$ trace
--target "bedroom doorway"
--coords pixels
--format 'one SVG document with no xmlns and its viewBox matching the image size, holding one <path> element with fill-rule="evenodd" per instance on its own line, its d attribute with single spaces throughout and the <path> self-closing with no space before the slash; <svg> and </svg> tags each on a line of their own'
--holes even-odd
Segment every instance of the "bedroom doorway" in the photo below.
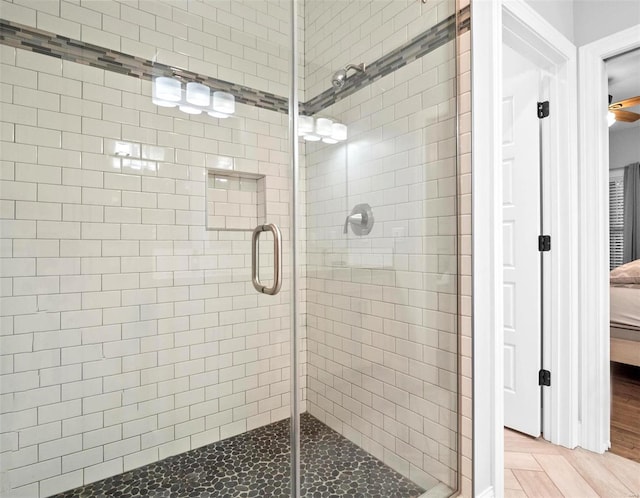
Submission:
<svg viewBox="0 0 640 498">
<path fill-rule="evenodd" d="M 542 432 L 541 394 L 542 344 L 542 278 L 543 246 L 538 244 L 542 231 L 542 216 L 541 173 L 542 121 L 548 117 L 548 103 L 544 111 L 543 78 L 541 67 L 505 42 L 503 46 L 503 131 L 502 135 L 503 225 L 504 373 L 504 423 L 506 427 L 536 437 Z M 537 110 L 539 101 L 542 107 L 539 114 Z"/>
<path fill-rule="evenodd" d="M 638 238 L 638 221 L 640 217 L 640 197 L 633 185 L 640 173 L 640 113 L 640 47 L 608 59 L 605 63 L 611 111 L 608 116 L 609 160 L 609 231 L 610 305 L 611 413 L 610 430 L 611 452 L 634 461 L 640 462 L 640 342 L 637 337 L 640 332 L 640 292 L 632 282 L 640 267 L 640 252 L 632 241 Z"/>
<path fill-rule="evenodd" d="M 609 179 L 609 132 L 607 124 L 607 97 L 609 89 L 606 61 L 640 48 L 640 23 L 599 39 L 579 48 L 579 65 L 580 153 L 581 173 L 579 179 L 579 199 L 582 206 L 579 217 L 580 237 L 580 272 L 589 271 L 589 278 L 584 280 L 580 288 L 581 330 L 580 364 L 588 365 L 589 385 L 581 386 L 581 402 L 582 422 L 579 435 L 582 447 L 599 452 L 607 451 L 611 444 L 611 360 L 615 358 L 617 352 L 611 347 L 610 320 L 610 273 L 609 202 L 608 188 Z"/>
</svg>

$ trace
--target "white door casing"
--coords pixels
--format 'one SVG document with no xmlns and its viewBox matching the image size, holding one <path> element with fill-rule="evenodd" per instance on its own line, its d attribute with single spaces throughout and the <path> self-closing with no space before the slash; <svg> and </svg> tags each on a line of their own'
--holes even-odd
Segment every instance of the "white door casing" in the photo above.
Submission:
<svg viewBox="0 0 640 498">
<path fill-rule="evenodd" d="M 504 351 L 504 380 L 505 426 L 536 437 L 540 435 L 541 425 L 540 387 L 538 383 L 538 375 L 541 365 L 541 266 L 537 240 L 540 233 L 540 154 L 539 125 L 536 113 L 540 75 L 537 67 L 510 47 L 503 45 L 503 131 L 502 135 L 503 213 Z"/>
<path fill-rule="evenodd" d="M 548 323 L 545 327 L 545 367 L 551 371 L 551 388 L 544 388 L 544 435 L 552 442 L 574 448 L 580 441 L 581 414 L 578 410 L 578 387 L 581 380 L 578 374 L 578 316 L 578 204 L 576 47 L 522 0 L 474 0 L 471 5 L 474 24 L 472 32 L 472 125 L 473 321 L 473 404 L 473 438 L 474 496 L 504 496 L 504 432 L 503 331 L 502 192 L 502 75 L 501 71 L 503 38 L 549 74 L 549 91 L 542 95 L 551 102 L 551 117 L 544 123 L 545 143 L 549 147 L 544 153 L 547 168 L 544 172 L 545 201 L 545 233 L 552 236 L 552 250 L 545 254 L 545 314 Z"/>
<path fill-rule="evenodd" d="M 601 104 L 607 99 L 608 87 L 605 59 L 640 48 L 640 23 L 632 27 L 582 46 L 579 50 L 580 112 L 580 161 L 582 174 L 579 178 L 580 218 L 580 274 L 587 276 L 580 287 L 581 346 L 580 350 L 581 366 L 580 377 L 586 379 L 580 387 L 582 419 L 579 434 L 580 446 L 592 451 L 603 452 L 610 446 L 610 352 L 609 321 L 610 317 L 609 298 L 609 250 L 608 191 L 609 137 L 606 119 L 606 107 Z"/>
</svg>

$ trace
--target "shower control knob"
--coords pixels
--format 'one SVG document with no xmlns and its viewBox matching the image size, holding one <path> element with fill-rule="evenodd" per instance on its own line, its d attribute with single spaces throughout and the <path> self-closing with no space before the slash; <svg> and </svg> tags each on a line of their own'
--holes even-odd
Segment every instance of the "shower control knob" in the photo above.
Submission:
<svg viewBox="0 0 640 498">
<path fill-rule="evenodd" d="M 343 233 L 348 234 L 348 227 L 351 226 L 352 232 L 357 236 L 367 235 L 370 233 L 374 223 L 374 219 L 370 204 L 363 203 L 355 206 L 352 210 L 350 215 L 346 217 Z"/>
</svg>

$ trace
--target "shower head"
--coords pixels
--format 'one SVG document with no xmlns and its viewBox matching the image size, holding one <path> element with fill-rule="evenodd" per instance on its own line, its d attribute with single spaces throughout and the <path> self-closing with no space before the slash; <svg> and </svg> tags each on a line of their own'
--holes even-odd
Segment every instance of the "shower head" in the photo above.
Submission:
<svg viewBox="0 0 640 498">
<path fill-rule="evenodd" d="M 347 74 L 345 69 L 341 69 L 337 71 L 333 74 L 332 81 L 331 81 L 334 88 L 338 89 L 342 87 L 344 84 L 346 80 L 347 76 Z"/>
<path fill-rule="evenodd" d="M 344 68 L 339 70 L 334 73 L 331 81 L 334 88 L 339 89 L 343 87 L 347 79 L 347 72 L 352 69 L 358 72 L 364 72 L 366 68 L 365 62 L 358 65 L 349 64 Z"/>
</svg>

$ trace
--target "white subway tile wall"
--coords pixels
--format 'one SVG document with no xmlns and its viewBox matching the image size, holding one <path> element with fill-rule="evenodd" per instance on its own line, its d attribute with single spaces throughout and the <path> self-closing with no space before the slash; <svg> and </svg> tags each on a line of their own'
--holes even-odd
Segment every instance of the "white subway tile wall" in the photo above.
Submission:
<svg viewBox="0 0 640 498">
<path fill-rule="evenodd" d="M 1 162 L 0 167 L 0 402 L 1 490 L 42 497 L 124 471 L 289 416 L 289 276 L 279 297 L 258 296 L 251 285 L 249 233 L 207 230 L 208 169 L 232 169 L 264 177 L 265 221 L 278 223 L 289 241 L 289 200 L 287 116 L 241 105 L 232 120 L 194 117 L 152 106 L 148 82 L 0 45 Z M 325 112 L 349 124 L 349 145 L 301 147 L 302 193 L 300 243 L 301 304 L 302 344 L 303 408 L 414 481 L 429 487 L 439 480 L 454 487 L 457 465 L 457 270 L 461 272 L 462 387 L 462 495 L 471 497 L 471 331 L 469 33 L 459 38 L 461 164 L 456 178 L 454 47 L 451 43 L 334 105 Z M 160 2 L 0 0 L 0 17 L 284 96 L 288 95 L 288 2 L 284 0 Z M 454 13 L 453 1 L 299 2 L 300 99 L 328 89 L 332 72 L 350 62 L 372 61 Z M 376 224 L 370 238 L 341 234 L 346 215 L 359 201 L 373 205 Z M 260 261 L 268 268 L 269 254 Z"/>
<path fill-rule="evenodd" d="M 2 495 L 42 497 L 143 465 L 289 416 L 289 277 L 278 296 L 257 295 L 250 282 L 250 232 L 206 231 L 205 223 L 206 166 L 216 153 L 232 154 L 238 169 L 265 176 L 269 222 L 278 224 L 289 241 L 288 118 L 282 114 L 239 104 L 235 117 L 219 121 L 206 115 L 190 118 L 176 109 L 159 109 L 151 103 L 151 82 L 124 82 L 110 73 L 0 45 L 3 125 L 0 224 L 2 267 L 0 307 Z M 69 91 L 83 100 L 66 102 Z"/>
<path fill-rule="evenodd" d="M 451 0 L 429 0 L 425 2 L 417 0 L 314 0 L 305 2 L 304 23 L 305 55 L 305 69 L 304 73 L 305 95 L 307 101 L 329 88 L 330 79 L 334 72 L 350 63 L 357 64 L 361 62 L 369 64 L 402 45 L 455 13 L 456 2 Z"/>
<path fill-rule="evenodd" d="M 150 0 L 139 1 L 123 0 L 0 0 L 0 17 L 102 47 L 235 83 L 283 96 L 289 96 L 289 0 L 206 0 L 172 1 Z M 52 89 L 59 86 L 64 96 L 80 98 L 80 84 L 73 85 L 58 77 L 47 75 L 48 87 Z M 118 110 L 118 123 L 137 119 L 133 109 L 121 110 L 118 103 L 102 108 L 106 116 Z M 118 89 L 123 83 L 130 92 L 137 82 L 121 83 L 127 79 L 115 74 L 106 77 L 105 86 Z M 304 55 L 304 6 L 301 1 L 299 8 L 300 21 L 299 26 L 300 62 Z M 112 96 L 118 93 L 85 84 L 82 89 L 84 99 L 91 92 Z M 35 79 L 35 72 L 23 69 L 13 69 L 7 77 L 21 80 L 24 76 Z M 28 61 L 34 55 L 26 51 L 21 57 L 20 68 L 29 68 Z M 304 73 L 300 70 L 300 99 L 304 97 Z M 33 82 L 24 81 L 22 86 L 32 89 L 38 88 Z M 94 73 L 90 68 L 82 67 L 74 71 Z M 77 115 L 69 118 L 69 125 L 79 121 Z M 99 136 L 109 136 L 106 127 Z M 56 66 L 54 60 L 42 63 Z M 92 122 L 100 127 L 100 120 Z"/>
<path fill-rule="evenodd" d="M 251 230 L 259 224 L 265 223 L 268 216 L 266 212 L 266 186 L 268 182 L 265 176 L 259 177 L 245 173 L 237 175 L 230 175 L 227 171 L 209 170 L 208 175 L 207 200 L 207 228 L 213 230 Z M 279 190 L 269 191 L 269 197 L 273 197 L 279 202 Z"/>
<path fill-rule="evenodd" d="M 457 343 L 456 90 L 455 44 L 450 42 L 326 109 L 324 113 L 350 126 L 348 144 L 307 146 L 307 317 L 308 377 L 307 404 L 309 412 L 396 470 L 428 489 L 441 482 L 452 488 L 456 488 L 458 435 Z M 363 238 L 343 231 L 346 217 L 357 203 L 370 203 L 375 220 L 371 233 Z"/>
</svg>

